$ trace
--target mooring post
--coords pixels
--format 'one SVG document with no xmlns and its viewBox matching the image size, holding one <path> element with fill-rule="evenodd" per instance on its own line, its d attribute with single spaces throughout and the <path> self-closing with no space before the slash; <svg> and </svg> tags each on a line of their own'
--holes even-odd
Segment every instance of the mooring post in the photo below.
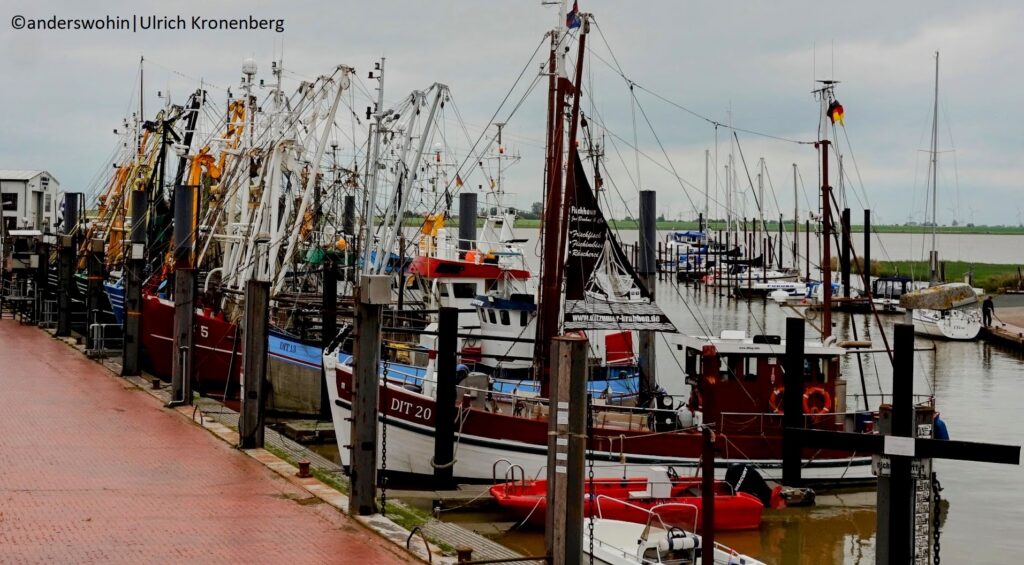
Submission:
<svg viewBox="0 0 1024 565">
<path fill-rule="evenodd" d="M 439 312 L 436 363 L 436 378 L 437 384 L 435 410 L 435 438 L 433 463 L 435 489 L 442 490 L 453 488 L 455 419 L 456 417 L 457 357 L 458 308 L 442 307 Z"/>
<path fill-rule="evenodd" d="M 381 322 L 383 306 L 391 302 L 390 276 L 362 274 L 358 286 L 355 306 L 354 357 L 352 414 L 350 472 L 351 488 L 348 512 L 352 515 L 370 515 L 376 513 L 377 458 L 379 399 L 379 368 L 381 353 Z"/>
<path fill-rule="evenodd" d="M 714 528 L 715 512 L 715 468 L 714 435 L 711 429 L 707 426 L 702 426 L 702 454 L 701 463 L 702 471 L 700 532 L 702 552 L 702 565 L 715 565 L 714 554 L 714 542 L 715 532 Z"/>
<path fill-rule="evenodd" d="M 910 563 L 913 534 L 913 523 L 912 508 L 913 504 L 912 481 L 910 471 L 912 456 L 889 455 L 890 469 L 888 500 L 878 499 L 879 513 L 885 512 L 889 521 L 887 563 L 896 564 Z M 912 438 L 914 434 L 913 393 L 914 363 L 914 332 L 912 324 L 896 324 L 894 330 L 893 395 L 890 438 Z M 912 440 L 901 440 L 911 442 L 910 453 L 914 452 Z"/>
<path fill-rule="evenodd" d="M 459 236 L 458 249 L 464 252 L 475 248 L 476 235 L 477 207 L 477 193 L 466 191 L 459 194 L 459 223 L 458 232 Z"/>
<path fill-rule="evenodd" d="M 196 289 L 195 276 L 192 261 L 195 214 L 194 209 L 195 187 L 179 184 L 175 187 L 174 200 L 173 249 L 174 269 L 174 307 L 175 311 L 172 368 L 172 391 L 170 405 L 192 404 L 192 386 L 194 362 L 194 328 L 195 306 L 194 297 Z"/>
<path fill-rule="evenodd" d="M 870 300 L 872 291 L 871 278 L 871 213 L 870 209 L 864 209 L 863 248 L 863 265 L 861 266 L 862 274 L 865 284 L 865 295 Z"/>
<path fill-rule="evenodd" d="M 786 318 L 786 338 L 783 389 L 783 485 L 797 487 L 802 486 L 802 460 L 800 443 L 788 430 L 803 427 L 803 409 L 802 400 L 803 390 L 805 321 L 801 318 Z"/>
<path fill-rule="evenodd" d="M 239 447 L 243 449 L 262 448 L 264 444 L 264 417 L 268 339 L 270 282 L 259 278 L 250 278 L 246 284 L 245 296 L 243 365 L 242 408 L 238 424 L 239 434 Z"/>
<path fill-rule="evenodd" d="M 50 245 L 55 236 L 49 234 L 41 234 L 37 243 L 36 253 L 38 258 L 35 280 L 34 320 L 36 324 L 43 324 L 43 319 L 44 305 L 48 294 L 49 256 Z"/>
<path fill-rule="evenodd" d="M 656 236 L 656 192 L 652 190 L 640 190 L 639 228 L 639 262 L 637 272 L 654 301 L 657 282 L 657 263 L 655 255 Z M 650 399 L 657 385 L 655 370 L 656 366 L 656 335 L 654 331 L 643 330 L 638 332 L 639 343 L 640 399 Z"/>
<path fill-rule="evenodd" d="M 842 231 L 840 264 L 844 298 L 850 298 L 851 266 L 851 217 L 849 208 L 843 208 L 841 218 L 841 229 Z"/>
<path fill-rule="evenodd" d="M 337 334 L 337 285 L 338 281 L 336 264 L 332 255 L 333 251 L 328 253 L 323 264 L 322 318 L 321 345 L 326 352 Z M 321 365 L 320 401 L 319 412 L 319 419 L 330 422 L 331 416 L 331 409 L 326 379 L 334 377 L 333 370 L 329 375 L 325 367 Z"/>
<path fill-rule="evenodd" d="M 130 243 L 126 250 L 127 265 L 124 292 L 124 330 L 122 356 L 122 376 L 136 376 L 141 375 L 139 361 L 141 352 L 142 330 L 142 288 L 147 232 L 148 199 L 145 190 L 132 190 L 131 195 L 131 209 L 132 219 Z"/>
<path fill-rule="evenodd" d="M 87 309 L 86 350 L 95 350 L 100 346 L 93 334 L 99 330 L 93 327 L 101 322 L 102 311 L 103 283 L 105 276 L 105 241 L 97 238 L 89 241 L 87 260 Z"/>
<path fill-rule="evenodd" d="M 548 426 L 547 489 L 548 510 L 546 518 L 545 538 L 547 551 L 553 565 L 577 564 L 581 562 L 583 539 L 584 458 L 586 445 L 587 377 L 587 339 L 581 336 L 568 335 L 554 337 L 553 362 L 556 371 L 552 374 L 550 385 Z"/>
<path fill-rule="evenodd" d="M 72 235 L 64 234 L 59 237 L 58 262 L 57 322 L 56 337 L 67 337 L 71 335 L 71 325 L 72 305 L 70 289 L 73 282 L 73 278 L 76 249 L 74 245 L 74 239 Z"/>
</svg>

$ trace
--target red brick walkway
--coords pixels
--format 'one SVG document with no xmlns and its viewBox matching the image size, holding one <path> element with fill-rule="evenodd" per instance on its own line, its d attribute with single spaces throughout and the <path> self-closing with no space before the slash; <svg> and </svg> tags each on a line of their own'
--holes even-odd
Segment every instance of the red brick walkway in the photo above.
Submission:
<svg viewBox="0 0 1024 565">
<path fill-rule="evenodd" d="M 5 320 L 0 321 L 0 563 L 273 563 L 291 565 L 301 563 L 401 563 L 409 559 L 331 507 L 319 501 L 174 412 L 162 408 L 156 399 L 118 380 L 106 370 L 40 330 Z"/>
</svg>

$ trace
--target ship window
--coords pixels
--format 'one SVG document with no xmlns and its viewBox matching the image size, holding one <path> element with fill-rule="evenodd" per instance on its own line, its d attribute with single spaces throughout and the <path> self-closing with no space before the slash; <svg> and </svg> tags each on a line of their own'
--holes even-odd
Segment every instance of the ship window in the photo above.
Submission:
<svg viewBox="0 0 1024 565">
<path fill-rule="evenodd" d="M 508 310 L 501 310 L 500 312 L 500 316 L 502 325 L 506 325 L 507 326 L 511 324 Z"/>
<path fill-rule="evenodd" d="M 523 309 L 520 313 L 520 325 L 525 328 L 528 324 L 529 319 L 529 315 L 527 311 Z"/>
<path fill-rule="evenodd" d="M 437 285 L 438 295 L 442 297 L 448 297 L 449 295 L 447 285 L 446 283 L 439 282 Z"/>
<path fill-rule="evenodd" d="M 452 292 L 455 298 L 468 299 L 475 298 L 477 287 L 476 283 L 452 283 Z"/>
<path fill-rule="evenodd" d="M 498 322 L 497 321 L 494 309 L 489 309 L 488 311 L 490 323 L 492 324 L 496 324 Z"/>
<path fill-rule="evenodd" d="M 478 315 L 481 323 L 485 323 L 486 321 L 483 309 L 478 309 Z"/>
</svg>

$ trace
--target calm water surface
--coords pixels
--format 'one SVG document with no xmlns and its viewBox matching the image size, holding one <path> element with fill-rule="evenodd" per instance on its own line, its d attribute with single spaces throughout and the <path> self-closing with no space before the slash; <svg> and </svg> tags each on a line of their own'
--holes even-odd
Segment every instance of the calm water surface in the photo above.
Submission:
<svg viewBox="0 0 1024 565">
<path fill-rule="evenodd" d="M 953 439 L 1024 445 L 1024 424 L 1020 401 L 1024 398 L 1024 363 L 1018 355 L 983 342 L 933 342 L 919 337 L 917 346 L 935 349 L 916 353 L 914 388 L 917 394 L 935 394 L 938 409 L 949 427 Z M 941 556 L 944 563 L 998 564 L 1016 562 L 1024 552 L 1024 471 L 1019 467 L 938 460 L 933 464 L 944 489 L 942 496 L 950 505 L 942 530 Z M 767 512 L 760 531 L 721 535 L 720 540 L 769 563 L 829 565 L 858 565 L 874 563 L 875 503 L 873 491 L 822 497 L 818 507 Z M 683 334 L 716 335 L 725 329 L 739 329 L 751 334 L 784 332 L 785 313 L 773 303 L 730 299 L 711 290 L 688 288 L 662 280 L 657 289 L 658 301 Z M 939 244 L 943 259 L 972 259 L 979 262 L 1010 263 L 1020 261 L 1023 236 L 939 236 Z M 848 384 L 848 406 L 862 406 L 862 393 L 871 396 L 871 408 L 877 408 L 879 394 L 891 393 L 892 371 L 886 354 L 862 354 L 864 389 L 855 356 L 847 356 L 842 365 Z M 505 531 L 510 520 L 500 515 L 448 514 L 447 519 L 469 523 L 514 548 L 530 553 L 543 550 L 543 534 L 536 532 Z M 880 345 L 883 330 L 891 341 L 893 326 L 903 317 L 883 316 L 881 326 L 868 316 L 836 314 L 834 332 L 840 339 L 851 338 L 854 323 L 861 339 L 869 338 Z M 658 381 L 672 394 L 688 394 L 680 369 L 666 338 L 658 342 Z M 881 234 L 887 254 L 874 250 L 876 258 L 920 259 L 921 235 Z M 634 242 L 636 232 L 622 232 L 623 240 Z M 537 230 L 523 230 L 523 234 L 535 241 Z"/>
</svg>

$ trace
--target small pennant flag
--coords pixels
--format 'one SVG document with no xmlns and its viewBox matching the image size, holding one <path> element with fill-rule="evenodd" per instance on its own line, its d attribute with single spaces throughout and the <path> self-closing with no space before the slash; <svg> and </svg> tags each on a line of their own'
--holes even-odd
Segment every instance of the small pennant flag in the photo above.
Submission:
<svg viewBox="0 0 1024 565">
<path fill-rule="evenodd" d="M 457 188 L 461 188 L 462 187 L 464 183 L 459 174 L 456 174 L 455 184 Z"/>
<path fill-rule="evenodd" d="M 566 20 L 566 27 L 569 29 L 575 29 L 580 27 L 582 21 L 579 10 L 578 6 L 578 2 L 574 0 L 573 7 L 571 11 L 567 13 Z"/>
<path fill-rule="evenodd" d="M 837 101 L 833 100 L 827 110 L 827 114 L 833 125 L 838 122 L 841 125 L 845 126 L 844 117 L 844 110 L 842 105 Z"/>
</svg>

